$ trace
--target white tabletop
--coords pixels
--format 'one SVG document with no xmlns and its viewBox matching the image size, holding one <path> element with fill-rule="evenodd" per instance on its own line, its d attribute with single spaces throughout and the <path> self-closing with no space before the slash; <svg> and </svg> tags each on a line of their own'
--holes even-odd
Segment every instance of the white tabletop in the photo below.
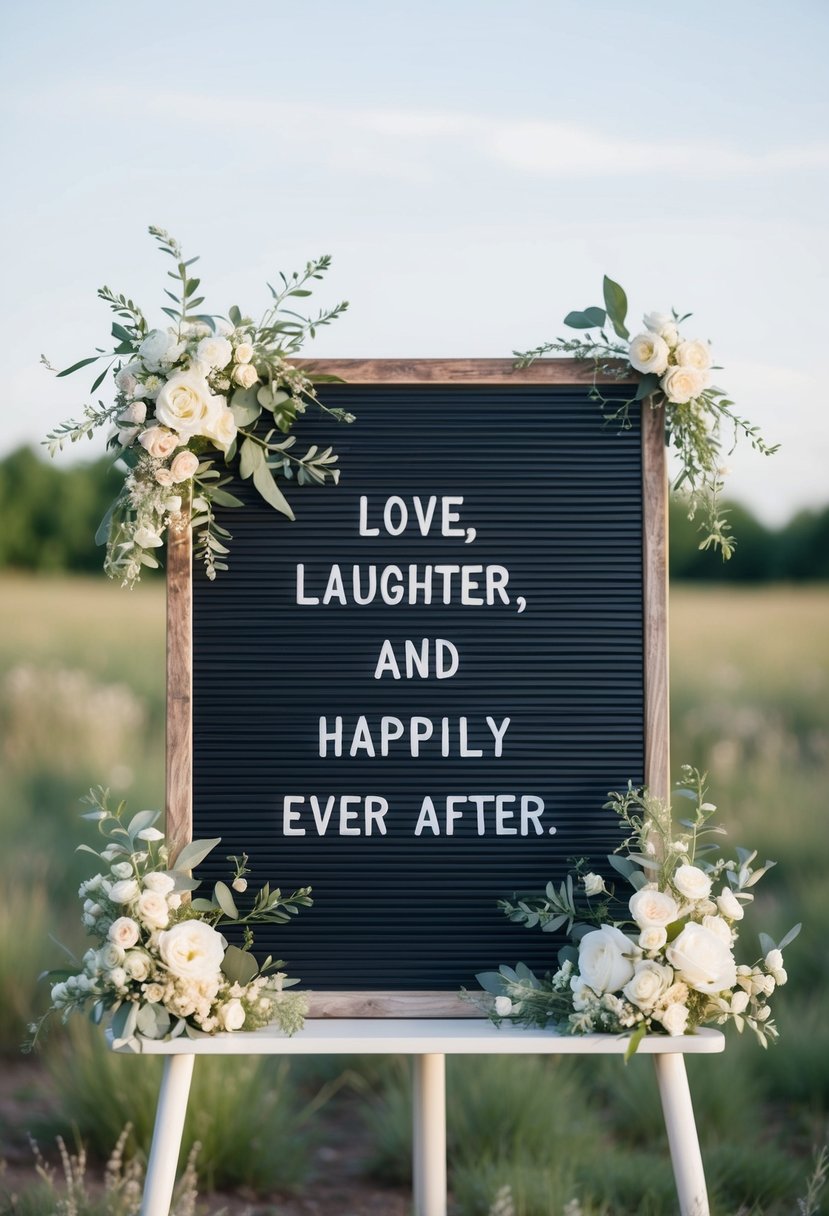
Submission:
<svg viewBox="0 0 829 1216">
<path fill-rule="evenodd" d="M 497 1027 L 486 1019 L 325 1018 L 307 1020 L 303 1029 L 290 1038 L 274 1026 L 251 1032 L 222 1033 L 192 1040 L 184 1036 L 168 1041 L 138 1038 L 142 1054 L 255 1055 L 372 1054 L 491 1054 L 624 1055 L 629 1041 L 628 1036 L 596 1035 L 567 1036 L 548 1030 L 526 1029 L 507 1024 Z M 639 1045 L 638 1054 L 709 1054 L 723 1051 L 725 1042 L 722 1032 L 706 1028 L 685 1036 L 647 1035 Z"/>
</svg>

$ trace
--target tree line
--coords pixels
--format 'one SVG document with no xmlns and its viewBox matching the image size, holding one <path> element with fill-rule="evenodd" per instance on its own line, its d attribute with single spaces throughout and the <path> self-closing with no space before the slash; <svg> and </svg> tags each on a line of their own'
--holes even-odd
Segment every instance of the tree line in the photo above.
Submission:
<svg viewBox="0 0 829 1216">
<path fill-rule="evenodd" d="M 109 458 L 65 467 L 47 462 L 30 447 L 22 447 L 0 460 L 0 568 L 54 572 L 100 572 L 103 553 L 94 543 L 95 532 L 121 482 L 121 475 L 113 469 Z M 741 582 L 829 580 L 829 507 L 801 511 L 780 529 L 768 528 L 743 505 L 731 504 L 729 518 L 738 540 L 736 554 L 726 563 L 715 554 L 698 550 L 700 535 L 695 524 L 688 521 L 682 503 L 672 502 L 670 512 L 670 570 L 672 579 Z"/>
</svg>

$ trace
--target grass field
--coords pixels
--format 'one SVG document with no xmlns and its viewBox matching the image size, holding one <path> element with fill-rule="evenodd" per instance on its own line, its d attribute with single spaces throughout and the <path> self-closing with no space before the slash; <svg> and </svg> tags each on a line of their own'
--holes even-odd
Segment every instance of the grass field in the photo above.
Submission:
<svg viewBox="0 0 829 1216">
<path fill-rule="evenodd" d="M 801 919 L 805 930 L 786 956 L 790 982 L 776 1001 L 783 1042 L 768 1052 L 735 1036 L 724 1057 L 691 1061 L 692 1080 L 716 1212 L 794 1213 L 807 1185 L 812 1148 L 826 1142 L 829 1116 L 829 885 L 826 881 L 826 781 L 829 746 L 829 588 L 738 589 L 677 587 L 672 596 L 672 759 L 710 770 L 712 795 L 734 840 L 780 862 L 760 888 L 754 921 L 777 937 Z M 78 798 L 90 784 L 108 783 L 136 807 L 160 805 L 163 791 L 164 602 L 160 584 L 129 594 L 100 580 L 3 578 L 4 627 L 0 637 L 0 710 L 3 726 L 0 879 L 0 1042 L 10 1062 L 33 1010 L 43 1003 L 35 981 L 40 970 L 57 962 L 49 931 L 77 946 L 75 887 L 84 868 L 76 856 Z M 648 1060 L 623 1069 L 615 1062 L 462 1060 L 451 1061 L 452 1188 L 460 1216 L 659 1213 L 673 1212 L 670 1178 Z M 205 1075 L 203 1096 L 190 1135 L 213 1147 L 201 1160 L 206 1181 L 226 1189 L 242 1186 L 270 1197 L 298 1188 L 313 1196 L 314 1112 L 325 1104 L 327 1122 L 361 1120 L 372 1148 L 362 1168 L 379 1186 L 404 1183 L 408 1164 L 408 1074 L 394 1061 L 350 1061 L 346 1079 L 340 1062 L 320 1060 L 268 1077 L 252 1066 L 233 1077 L 233 1101 L 220 1101 L 228 1076 Z M 58 1030 L 42 1058 L 15 1065 L 4 1137 L 7 1152 L 21 1157 L 27 1092 L 46 1076 L 52 1111 L 31 1110 L 42 1131 L 76 1128 L 95 1154 L 106 1155 L 130 1115 L 137 1124 L 130 1143 L 146 1143 L 155 1078 L 142 1061 L 113 1060 L 83 1026 L 71 1038 Z M 256 1135 L 292 1147 L 245 1172 L 247 1142 Z M 56 1210 L 33 1192 L 27 1201 L 0 1210 L 40 1214 Z M 287 1211 L 273 1198 L 255 1211 Z"/>
</svg>

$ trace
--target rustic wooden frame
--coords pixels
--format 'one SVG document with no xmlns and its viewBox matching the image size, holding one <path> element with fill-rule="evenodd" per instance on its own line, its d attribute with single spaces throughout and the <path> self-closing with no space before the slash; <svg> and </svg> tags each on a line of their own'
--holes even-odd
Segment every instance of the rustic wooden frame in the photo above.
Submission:
<svg viewBox="0 0 829 1216">
<path fill-rule="evenodd" d="M 667 490 L 663 408 L 655 409 L 645 400 L 642 418 L 644 675 L 645 700 L 645 782 L 652 793 L 666 800 L 669 794 L 669 734 L 667 530 Z M 166 828 L 168 845 L 174 855 L 192 836 L 192 546 L 189 522 L 184 516 L 169 538 L 167 568 L 167 715 Z M 571 360 L 539 360 L 522 370 L 509 360 L 467 359 L 446 360 L 346 359 L 299 362 L 320 373 L 335 375 L 352 384 L 498 384 L 569 385 L 595 382 L 592 365 Z M 311 993 L 311 1016 L 320 1017 L 474 1017 L 474 1007 L 447 992 L 371 991 Z M 596 378 L 596 383 L 632 383 L 637 378 L 632 374 L 619 377 L 610 374 Z"/>
</svg>

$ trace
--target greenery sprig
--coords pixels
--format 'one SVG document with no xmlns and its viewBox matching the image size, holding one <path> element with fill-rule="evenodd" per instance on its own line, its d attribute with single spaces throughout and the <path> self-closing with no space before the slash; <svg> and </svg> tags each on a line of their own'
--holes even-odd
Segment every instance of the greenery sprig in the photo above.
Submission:
<svg viewBox="0 0 829 1216">
<path fill-rule="evenodd" d="M 647 314 L 644 319 L 645 332 L 631 337 L 627 324 L 628 298 L 621 285 L 605 276 L 603 282 L 604 307 L 596 306 L 568 313 L 563 323 L 587 336 L 559 338 L 526 351 L 515 351 L 518 367 L 525 367 L 546 354 L 563 354 L 593 364 L 594 376 L 590 397 L 600 406 L 608 422 L 627 430 L 632 425 L 633 413 L 647 399 L 653 408 L 665 407 L 666 442 L 677 454 L 680 469 L 671 487 L 687 499 L 689 520 L 700 516 L 701 549 L 719 549 L 724 560 L 731 558 L 736 545 L 721 498 L 725 475 L 723 430 L 729 428 L 733 434 L 729 454 L 742 435 L 759 454 L 772 455 L 780 446 L 766 444 L 758 427 L 739 415 L 729 395 L 709 382 L 713 368 L 707 342 L 682 339 L 678 328 L 691 317 L 691 313 Z M 641 375 L 630 396 L 621 401 L 605 396 L 599 381 L 629 379 L 631 367 Z"/>
</svg>

